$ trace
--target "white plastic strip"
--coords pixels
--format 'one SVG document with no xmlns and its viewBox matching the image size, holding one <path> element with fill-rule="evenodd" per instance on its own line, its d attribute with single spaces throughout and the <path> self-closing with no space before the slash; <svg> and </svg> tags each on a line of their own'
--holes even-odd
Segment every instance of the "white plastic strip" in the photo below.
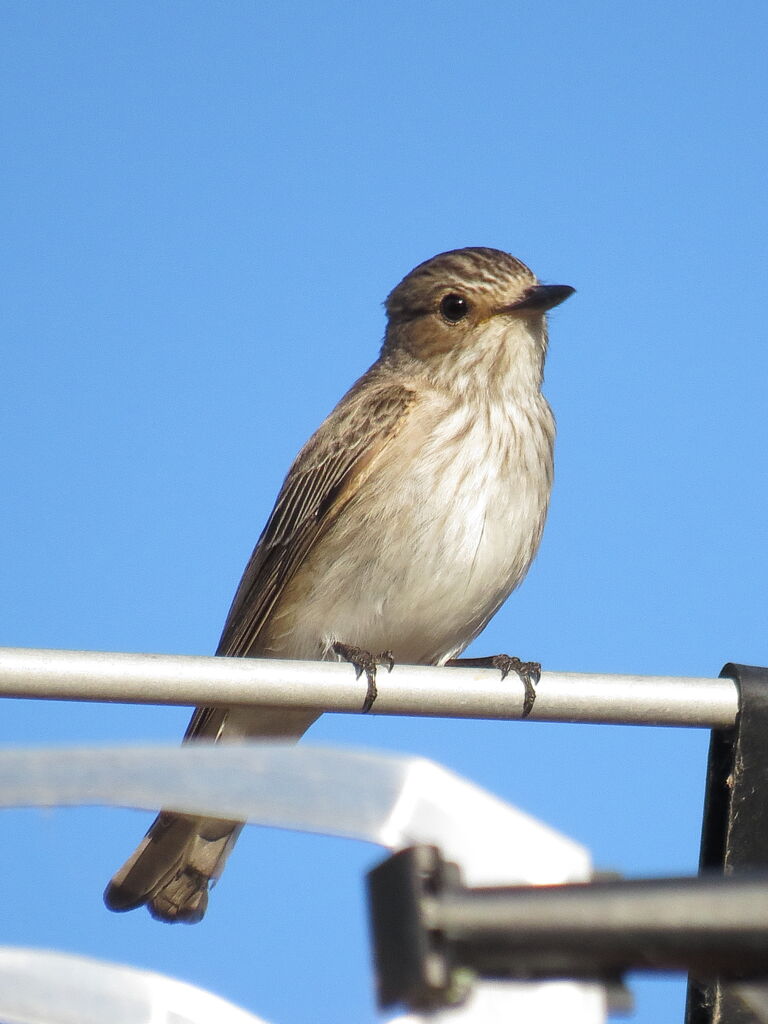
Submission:
<svg viewBox="0 0 768 1024">
<path fill-rule="evenodd" d="M 266 1024 L 263 1020 L 206 991 L 159 974 L 77 956 L 36 949 L 0 947 L 0 1019 L 6 1024 L 149 1024 Z"/>
<path fill-rule="evenodd" d="M 561 1024 L 566 1021 L 570 1024 L 599 1024 L 605 1020 L 607 1012 L 606 992 L 603 985 L 568 981 L 534 983 L 502 983 L 484 982 L 476 984 L 466 1004 L 451 1010 L 439 1011 L 428 1017 L 410 1014 L 396 1018 L 389 1024 L 467 1024 L 507 1022 L 517 1024 Z"/>
<path fill-rule="evenodd" d="M 419 842 L 439 845 L 445 857 L 460 864 L 467 884 L 553 883 L 588 879 L 592 868 L 588 853 L 582 846 L 448 770 L 422 758 L 279 743 L 191 745 L 175 748 L 115 748 L 0 751 L 0 806 L 111 805 L 152 810 L 163 807 L 277 827 L 361 839 L 395 850 Z"/>
</svg>

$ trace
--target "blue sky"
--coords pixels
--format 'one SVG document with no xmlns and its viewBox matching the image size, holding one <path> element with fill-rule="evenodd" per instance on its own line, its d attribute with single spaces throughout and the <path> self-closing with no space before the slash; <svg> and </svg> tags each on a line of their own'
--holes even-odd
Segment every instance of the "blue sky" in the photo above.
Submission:
<svg viewBox="0 0 768 1024">
<path fill-rule="evenodd" d="M 472 648 L 478 654 L 508 650 L 555 670 L 715 676 L 727 660 L 766 664 L 766 339 L 766 8 L 755 2 L 721 4 L 515 2 L 391 3 L 39 2 L 5 3 L 0 12 L 2 309 L 0 645 L 210 654 L 240 574 L 294 452 L 379 350 L 386 292 L 415 264 L 441 250 L 469 244 L 502 247 L 526 261 L 544 281 L 573 284 L 578 294 L 552 314 L 546 390 L 559 422 L 555 491 L 541 552 L 528 578 Z M 3 942 L 54 947 L 157 969 L 212 990 L 280 1024 L 374 1021 L 361 876 L 380 854 L 364 844 L 248 830 L 200 927 L 163 927 L 143 913 L 112 916 L 101 907 L 102 886 L 146 827 L 147 815 L 91 810 L 5 813 Z M 632 875 L 692 872 L 696 866 L 707 736 L 698 731 L 326 716 L 311 731 L 315 741 L 402 750 L 432 757 L 590 846 L 598 864 Z M 0 742 L 10 745 L 177 741 L 186 725 L 186 710 L 8 702 L 3 705 Z M 640 1024 L 682 1020 L 683 986 L 666 980 L 637 986 Z"/>
</svg>

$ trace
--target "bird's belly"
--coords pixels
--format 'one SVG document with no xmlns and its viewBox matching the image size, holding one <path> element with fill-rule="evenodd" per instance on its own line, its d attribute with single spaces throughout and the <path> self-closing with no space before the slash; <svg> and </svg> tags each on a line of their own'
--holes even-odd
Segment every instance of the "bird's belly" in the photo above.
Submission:
<svg viewBox="0 0 768 1024">
<path fill-rule="evenodd" d="M 432 472 L 430 480 L 413 476 L 397 487 L 370 488 L 354 509 L 349 507 L 309 557 L 287 604 L 293 611 L 274 617 L 271 645 L 276 656 L 313 658 L 325 656 L 336 639 L 374 652 L 391 650 L 396 660 L 406 663 L 440 663 L 460 653 L 482 628 L 526 572 L 538 546 L 547 504 L 548 484 L 540 474 L 508 473 L 507 468 L 481 461 L 462 467 L 462 472 Z"/>
</svg>

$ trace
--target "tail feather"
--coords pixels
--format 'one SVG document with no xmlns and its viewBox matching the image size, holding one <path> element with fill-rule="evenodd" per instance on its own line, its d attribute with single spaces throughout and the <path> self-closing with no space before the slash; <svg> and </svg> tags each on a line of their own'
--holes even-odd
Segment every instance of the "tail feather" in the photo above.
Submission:
<svg viewBox="0 0 768 1024">
<path fill-rule="evenodd" d="M 244 825 L 236 821 L 183 814 L 162 810 L 137 849 L 114 876 L 104 892 L 104 902 L 109 909 L 118 912 L 131 910 L 146 904 L 151 915 L 161 921 L 193 923 L 200 921 L 206 911 L 209 887 L 221 875 L 229 855 Z M 249 708 L 199 708 L 193 716 L 184 741 L 241 741 L 248 738 L 288 740 L 298 739 L 319 716 L 316 712 L 253 707 Z"/>
<path fill-rule="evenodd" d="M 114 911 L 128 911 L 145 904 L 154 918 L 169 922 L 196 923 L 202 919 L 207 906 L 209 885 L 219 877 L 243 826 L 240 822 L 161 812 L 134 853 L 112 879 L 104 892 L 104 900 L 108 908 Z"/>
</svg>

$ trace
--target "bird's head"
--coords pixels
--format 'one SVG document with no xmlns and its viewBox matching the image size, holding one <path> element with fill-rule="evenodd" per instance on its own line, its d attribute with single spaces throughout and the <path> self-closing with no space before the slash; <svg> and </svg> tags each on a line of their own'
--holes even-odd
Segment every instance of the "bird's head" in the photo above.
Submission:
<svg viewBox="0 0 768 1024">
<path fill-rule="evenodd" d="M 574 293 L 569 285 L 542 285 L 527 266 L 504 251 L 488 248 L 472 247 L 442 253 L 417 266 L 393 289 L 386 302 L 388 322 L 382 358 L 419 364 L 433 381 L 450 386 L 491 383 L 489 375 L 499 380 L 517 378 L 521 386 L 540 386 L 547 343 L 546 312 Z"/>
</svg>

